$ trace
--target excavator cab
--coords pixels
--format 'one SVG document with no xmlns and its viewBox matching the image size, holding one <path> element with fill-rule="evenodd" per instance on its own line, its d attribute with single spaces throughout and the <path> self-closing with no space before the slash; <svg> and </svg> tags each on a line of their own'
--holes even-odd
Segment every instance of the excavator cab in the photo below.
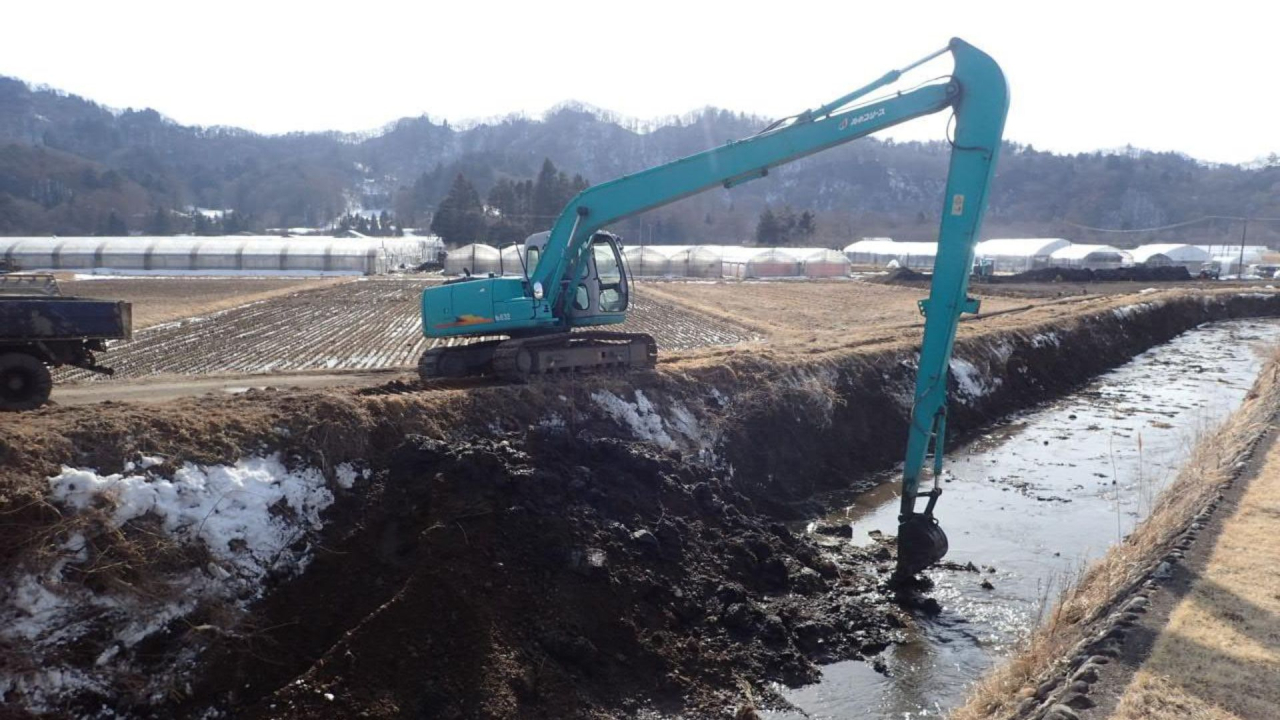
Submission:
<svg viewBox="0 0 1280 720">
<path fill-rule="evenodd" d="M 629 280 L 619 238 L 611 233 L 599 231 L 592 236 L 578 279 L 569 293 L 566 313 L 572 327 L 621 322 L 629 304 Z M 542 232 L 530 236 L 525 242 L 526 273 L 531 277 L 544 250 L 550 233 Z M 570 284 L 567 280 L 561 283 L 568 293 Z"/>
</svg>

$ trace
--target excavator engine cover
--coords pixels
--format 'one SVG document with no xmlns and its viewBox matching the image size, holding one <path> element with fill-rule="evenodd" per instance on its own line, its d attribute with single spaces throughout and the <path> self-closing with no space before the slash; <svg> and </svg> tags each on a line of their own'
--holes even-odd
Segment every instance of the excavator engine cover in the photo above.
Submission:
<svg viewBox="0 0 1280 720">
<path fill-rule="evenodd" d="M 900 580 L 908 579 L 942 559 L 948 551 L 949 547 L 948 539 L 936 519 L 930 514 L 921 514 L 917 513 L 900 522 L 897 543 L 898 547 L 897 568 L 894 576 Z"/>
</svg>

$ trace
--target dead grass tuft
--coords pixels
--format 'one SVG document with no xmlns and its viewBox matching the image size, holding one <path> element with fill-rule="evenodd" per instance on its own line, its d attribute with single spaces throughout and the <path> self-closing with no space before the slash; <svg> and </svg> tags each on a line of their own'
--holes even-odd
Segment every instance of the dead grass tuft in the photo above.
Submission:
<svg viewBox="0 0 1280 720">
<path fill-rule="evenodd" d="M 1181 720 L 1238 720 L 1238 716 L 1211 705 L 1182 689 L 1169 678 L 1142 673 L 1133 681 L 1113 715 L 1111 720 L 1149 720 L 1153 718 L 1177 718 Z"/>
</svg>

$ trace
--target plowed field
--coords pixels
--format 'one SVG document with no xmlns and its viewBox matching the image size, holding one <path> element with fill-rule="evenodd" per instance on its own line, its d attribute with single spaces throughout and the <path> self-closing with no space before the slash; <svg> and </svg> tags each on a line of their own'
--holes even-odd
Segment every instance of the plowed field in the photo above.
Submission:
<svg viewBox="0 0 1280 720">
<path fill-rule="evenodd" d="M 183 318 L 216 312 L 259 300 L 264 300 L 304 290 L 350 282 L 350 278 L 240 278 L 191 276 L 186 277 L 120 278 L 96 278 L 89 280 L 60 281 L 61 291 L 66 295 L 123 300 L 133 303 L 133 323 L 135 330 Z"/>
<path fill-rule="evenodd" d="M 102 359 L 123 379 L 162 374 L 263 373 L 327 369 L 360 370 L 414 366 L 422 351 L 442 341 L 425 339 L 420 332 L 419 297 L 428 280 L 378 278 L 304 291 L 253 303 L 209 315 L 159 325 L 136 333 L 133 341 L 114 344 Z M 729 321 L 716 318 L 638 293 L 620 330 L 653 334 L 662 350 L 673 351 L 736 343 L 753 338 L 753 332 Z M 104 378 L 75 368 L 60 372 L 63 381 L 92 381 Z"/>
</svg>

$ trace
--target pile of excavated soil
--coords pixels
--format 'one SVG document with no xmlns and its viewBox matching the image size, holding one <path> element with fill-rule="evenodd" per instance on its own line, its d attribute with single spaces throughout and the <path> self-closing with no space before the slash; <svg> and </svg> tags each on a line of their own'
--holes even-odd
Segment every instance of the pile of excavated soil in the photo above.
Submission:
<svg viewBox="0 0 1280 720">
<path fill-rule="evenodd" d="M 354 486 L 306 575 L 278 590 L 257 609 L 258 633 L 220 643 L 182 713 L 196 714 L 211 705 L 239 717 L 305 718 L 338 717 L 606 717 L 642 709 L 714 715 L 743 698 L 743 683 L 760 692 L 764 680 L 798 684 L 818 678 L 817 664 L 877 652 L 895 639 L 903 621 L 880 588 L 892 562 L 888 548 L 828 550 L 768 519 L 723 476 L 641 445 L 550 430 L 521 439 L 485 439 L 449 444 L 412 436 L 367 483 Z"/>
</svg>

